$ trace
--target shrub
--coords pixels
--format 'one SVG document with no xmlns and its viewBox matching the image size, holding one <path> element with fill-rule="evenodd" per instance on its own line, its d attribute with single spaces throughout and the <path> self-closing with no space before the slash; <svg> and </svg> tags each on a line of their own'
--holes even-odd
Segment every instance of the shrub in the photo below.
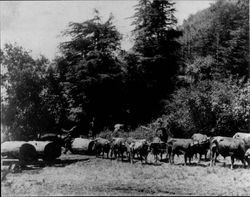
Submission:
<svg viewBox="0 0 250 197">
<path fill-rule="evenodd" d="M 136 139 L 147 139 L 148 141 L 152 141 L 154 136 L 155 136 L 155 134 L 153 130 L 142 129 L 144 128 L 141 127 L 136 128 L 134 131 L 129 132 L 129 136 Z"/>
</svg>

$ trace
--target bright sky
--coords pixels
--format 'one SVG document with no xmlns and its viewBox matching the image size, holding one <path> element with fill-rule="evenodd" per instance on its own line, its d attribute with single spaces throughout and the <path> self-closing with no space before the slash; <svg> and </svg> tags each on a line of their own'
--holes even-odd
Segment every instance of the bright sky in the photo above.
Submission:
<svg viewBox="0 0 250 197">
<path fill-rule="evenodd" d="M 36 57 L 41 53 L 51 60 L 54 58 L 57 53 L 59 43 L 63 41 L 64 38 L 60 36 L 60 32 L 66 29 L 69 22 L 82 22 L 93 17 L 93 10 L 94 8 L 98 9 L 104 20 L 108 18 L 109 14 L 112 12 L 115 18 L 114 22 L 119 32 L 123 34 L 122 48 L 129 49 L 132 45 L 130 39 L 130 33 L 133 28 L 130 24 L 131 24 L 132 19 L 127 19 L 134 14 L 134 8 L 133 6 L 137 4 L 137 0 L 110 1 L 106 0 L 93 1 L 0 1 L 0 8 L 1 34 L 1 49 L 5 43 L 17 43 L 17 45 L 21 45 L 24 49 L 32 51 L 32 55 Z M 176 15 L 179 24 L 191 14 L 208 7 L 208 6 L 215 1 L 201 0 L 178 0 L 175 5 L 176 9 Z"/>
</svg>

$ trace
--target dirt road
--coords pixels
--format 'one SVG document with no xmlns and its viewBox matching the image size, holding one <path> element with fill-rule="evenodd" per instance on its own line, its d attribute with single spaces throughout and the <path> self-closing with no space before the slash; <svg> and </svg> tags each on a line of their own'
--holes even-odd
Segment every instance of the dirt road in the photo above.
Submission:
<svg viewBox="0 0 250 197">
<path fill-rule="evenodd" d="M 139 161 L 134 164 L 113 160 L 97 158 L 92 156 L 74 155 L 63 155 L 60 162 L 51 166 L 29 167 L 31 168 L 18 173 L 11 173 L 7 175 L 6 180 L 2 181 L 1 186 L 2 196 L 24 196 L 37 195 L 41 196 L 62 195 L 147 195 L 243 195 L 250 196 L 250 169 L 246 169 L 242 168 L 240 162 L 236 162 L 236 166 L 234 170 L 230 170 L 229 163 L 227 159 L 227 165 L 223 168 L 223 163 L 219 163 L 216 167 L 206 167 L 209 163 L 203 161 L 201 165 L 197 165 L 195 160 L 191 166 L 183 166 L 183 157 L 176 158 L 176 164 L 171 166 L 168 162 L 157 165 L 142 165 Z"/>
</svg>

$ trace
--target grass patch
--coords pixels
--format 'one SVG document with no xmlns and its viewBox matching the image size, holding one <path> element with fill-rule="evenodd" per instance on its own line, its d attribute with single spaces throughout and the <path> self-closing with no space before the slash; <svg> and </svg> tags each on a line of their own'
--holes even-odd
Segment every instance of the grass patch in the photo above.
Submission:
<svg viewBox="0 0 250 197">
<path fill-rule="evenodd" d="M 235 194 L 248 195 L 250 191 L 250 170 L 241 168 L 233 171 L 227 168 L 221 166 L 217 166 L 213 168 L 208 167 L 206 168 L 199 166 L 192 166 L 172 165 L 165 163 L 160 166 L 148 165 L 141 165 L 140 162 L 134 164 L 113 160 L 91 157 L 88 161 L 80 161 L 61 167 L 45 167 L 38 171 L 40 173 L 33 174 L 26 171 L 16 174 L 9 174 L 8 179 L 12 184 L 6 185 L 2 183 L 2 195 L 16 196 L 17 195 L 29 196 L 34 195 L 44 196 L 63 195 L 123 195 L 129 196 L 138 195 L 231 195 Z M 180 158 L 176 158 L 177 162 L 184 161 L 181 155 Z M 80 155 L 65 155 L 68 156 L 80 157 Z M 225 189 L 230 187 L 230 191 Z"/>
</svg>

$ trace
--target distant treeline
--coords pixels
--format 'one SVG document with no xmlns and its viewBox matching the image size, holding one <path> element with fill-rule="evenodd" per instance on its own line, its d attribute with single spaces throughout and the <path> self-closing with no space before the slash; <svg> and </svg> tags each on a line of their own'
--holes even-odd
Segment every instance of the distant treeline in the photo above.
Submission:
<svg viewBox="0 0 250 197">
<path fill-rule="evenodd" d="M 37 59 L 32 58 L 30 54 L 19 46 L 8 44 L 1 50 L 1 64 L 7 68 L 7 72 L 1 74 L 1 86 L 5 87 L 7 95 L 1 102 L 2 111 L 1 122 L 9 127 L 6 131 L 14 140 L 27 140 L 36 138 L 37 134 L 50 132 L 59 133 L 62 129 L 68 129 L 76 125 L 76 135 L 88 135 L 89 131 L 95 134 L 105 130 L 113 130 L 114 123 L 126 124 L 129 131 L 134 130 L 141 125 L 149 125 L 161 117 L 164 126 L 177 137 L 189 137 L 196 132 L 212 135 L 226 135 L 230 136 L 237 131 L 249 131 L 249 121 L 250 103 L 249 93 L 250 89 L 249 72 L 249 4 L 247 0 L 218 0 L 208 8 L 190 16 L 181 26 L 177 27 L 177 22 L 175 15 L 174 3 L 170 1 L 146 0 L 139 0 L 133 18 L 133 24 L 135 28 L 132 33 L 134 40 L 134 44 L 131 50 L 127 51 L 122 50 L 120 44 L 122 36 L 117 30 L 113 23 L 112 14 L 107 21 L 102 21 L 97 9 L 92 19 L 79 23 L 72 22 L 63 33 L 70 40 L 59 45 L 61 53 L 51 63 L 44 55 Z"/>
</svg>

